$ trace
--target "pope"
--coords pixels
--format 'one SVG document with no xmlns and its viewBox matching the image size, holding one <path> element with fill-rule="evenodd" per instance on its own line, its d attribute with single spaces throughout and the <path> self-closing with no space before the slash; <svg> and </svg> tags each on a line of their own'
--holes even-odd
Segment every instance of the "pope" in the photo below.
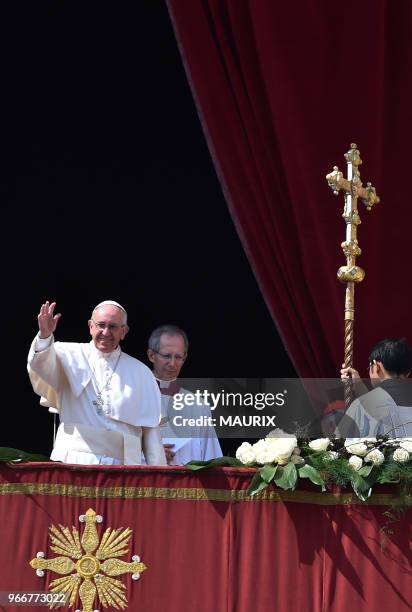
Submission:
<svg viewBox="0 0 412 612">
<path fill-rule="evenodd" d="M 51 456 L 52 460 L 76 464 L 140 464 L 142 450 L 149 465 L 165 465 L 166 461 L 159 431 L 159 424 L 161 413 L 161 401 L 159 389 L 153 374 L 144 364 L 122 351 L 119 345 L 129 331 L 126 309 L 114 300 L 107 300 L 100 303 L 94 308 L 88 323 L 91 339 L 90 343 L 54 342 L 54 336 L 61 314 L 55 312 L 56 303 L 46 301 L 41 307 L 38 316 L 39 331 L 32 343 L 28 358 L 28 372 L 34 390 L 41 398 L 41 405 L 55 407 L 59 410 L 60 422 Z"/>
</svg>

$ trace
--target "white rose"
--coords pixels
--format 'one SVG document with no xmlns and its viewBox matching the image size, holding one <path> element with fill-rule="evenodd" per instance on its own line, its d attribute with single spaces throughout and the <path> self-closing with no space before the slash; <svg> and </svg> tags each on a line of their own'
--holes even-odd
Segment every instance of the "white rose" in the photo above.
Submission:
<svg viewBox="0 0 412 612">
<path fill-rule="evenodd" d="M 275 459 L 272 451 L 269 447 L 265 447 L 256 452 L 256 462 L 262 465 L 269 463 L 274 463 Z"/>
<path fill-rule="evenodd" d="M 255 460 L 255 454 L 253 448 L 251 444 L 247 442 L 243 442 L 240 447 L 236 450 L 236 458 L 244 464 L 253 463 Z"/>
<path fill-rule="evenodd" d="M 402 463 L 407 462 L 409 459 L 409 453 L 406 449 L 402 448 L 399 448 L 394 451 L 393 456 L 393 460 L 397 462 Z"/>
<path fill-rule="evenodd" d="M 409 452 L 407 453 L 412 453 L 412 439 L 408 438 L 404 438 L 399 444 L 400 448 L 404 449 Z"/>
<path fill-rule="evenodd" d="M 348 463 L 350 464 L 353 469 L 357 471 L 362 467 L 363 463 L 363 461 L 361 457 L 354 455 L 352 455 L 349 459 Z"/>
<path fill-rule="evenodd" d="M 351 454 L 356 455 L 361 457 L 366 455 L 368 451 L 367 445 L 363 442 L 359 441 L 359 438 L 347 438 L 344 444 L 347 451 Z"/>
<path fill-rule="evenodd" d="M 252 446 L 256 462 L 260 464 L 271 463 L 274 461 L 274 456 L 270 449 L 270 448 L 265 439 L 261 439 Z"/>
<path fill-rule="evenodd" d="M 263 452 L 265 452 L 266 447 L 266 443 L 264 439 L 260 439 L 260 440 L 252 445 L 252 449 L 255 457 L 255 461 L 259 463 L 258 456 Z"/>
<path fill-rule="evenodd" d="M 270 438 L 266 439 L 266 443 L 270 448 L 273 455 L 273 461 L 278 462 L 276 463 L 284 464 L 288 462 L 293 452 L 297 446 L 297 441 L 296 437 L 287 437 L 285 438 Z"/>
<path fill-rule="evenodd" d="M 364 458 L 364 461 L 369 463 L 373 463 L 373 465 L 381 465 L 384 461 L 385 458 L 383 453 L 378 449 L 375 448 L 369 452 L 368 453 Z"/>
<path fill-rule="evenodd" d="M 328 438 L 321 438 L 313 440 L 309 443 L 309 447 L 313 450 L 318 451 L 326 451 L 330 443 L 330 439 Z"/>
</svg>

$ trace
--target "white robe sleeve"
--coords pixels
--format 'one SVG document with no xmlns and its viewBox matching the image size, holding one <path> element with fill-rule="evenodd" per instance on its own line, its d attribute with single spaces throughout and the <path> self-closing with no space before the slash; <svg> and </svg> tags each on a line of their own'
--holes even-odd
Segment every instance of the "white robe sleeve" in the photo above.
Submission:
<svg viewBox="0 0 412 612">
<path fill-rule="evenodd" d="M 59 407 L 59 393 L 67 382 L 64 372 L 55 350 L 53 338 L 48 348 L 36 352 L 38 336 L 36 336 L 31 345 L 28 358 L 28 371 L 30 380 L 34 390 L 42 399 L 44 405 Z"/>
<path fill-rule="evenodd" d="M 167 462 L 161 437 L 159 427 L 142 427 L 142 448 L 147 465 L 167 465 Z"/>
</svg>

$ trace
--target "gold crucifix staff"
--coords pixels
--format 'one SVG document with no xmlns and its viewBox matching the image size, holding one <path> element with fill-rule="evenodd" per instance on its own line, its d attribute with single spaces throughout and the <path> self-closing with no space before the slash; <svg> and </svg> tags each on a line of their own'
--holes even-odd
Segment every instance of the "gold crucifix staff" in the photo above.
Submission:
<svg viewBox="0 0 412 612">
<path fill-rule="evenodd" d="M 338 279 L 346 284 L 345 307 L 344 361 L 345 367 L 353 367 L 354 310 L 354 295 L 355 283 L 361 282 L 365 275 L 364 270 L 356 265 L 356 257 L 362 253 L 358 245 L 357 234 L 357 226 L 361 223 L 357 206 L 357 200 L 359 196 L 369 212 L 379 200 L 374 187 L 369 181 L 365 189 L 360 179 L 359 167 L 362 162 L 359 151 L 356 144 L 352 143 L 350 149 L 345 155 L 347 163 L 347 180 L 335 165 L 331 174 L 326 175 L 326 179 L 334 194 L 338 195 L 339 191 L 343 189 L 345 201 L 343 216 L 346 223 L 346 239 L 341 246 L 347 261 L 346 266 L 340 267 L 337 273 Z M 350 380 L 345 386 L 345 404 L 347 408 L 352 400 L 352 390 Z"/>
</svg>

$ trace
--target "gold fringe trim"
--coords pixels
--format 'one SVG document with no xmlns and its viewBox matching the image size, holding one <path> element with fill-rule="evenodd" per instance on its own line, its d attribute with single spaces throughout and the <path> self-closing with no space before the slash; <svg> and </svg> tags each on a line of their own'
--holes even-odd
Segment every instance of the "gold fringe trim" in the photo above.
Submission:
<svg viewBox="0 0 412 612">
<path fill-rule="evenodd" d="M 181 501 L 209 501 L 230 503 L 245 502 L 286 502 L 332 506 L 354 504 L 358 505 L 387 506 L 395 505 L 412 506 L 412 496 L 401 497 L 395 494 L 387 493 L 376 493 L 366 502 L 361 502 L 354 493 L 346 492 L 340 492 L 332 493 L 328 492 L 288 491 L 267 489 L 252 497 L 246 495 L 246 490 L 236 490 L 201 488 L 124 487 L 98 487 L 63 484 L 33 483 L 6 483 L 0 485 L 0 495 L 30 495 L 61 496 L 100 499 L 163 499 Z"/>
</svg>

